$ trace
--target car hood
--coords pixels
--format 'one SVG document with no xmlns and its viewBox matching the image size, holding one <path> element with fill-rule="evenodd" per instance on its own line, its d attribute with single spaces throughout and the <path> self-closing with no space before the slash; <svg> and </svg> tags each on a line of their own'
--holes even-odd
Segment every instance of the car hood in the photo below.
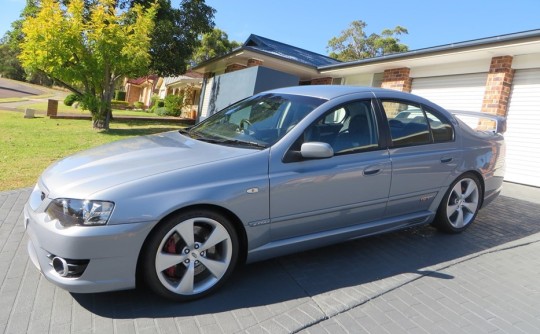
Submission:
<svg viewBox="0 0 540 334">
<path fill-rule="evenodd" d="M 92 194 L 124 183 L 162 173 L 228 159 L 252 153 L 253 149 L 231 147 L 198 141 L 182 135 L 175 131 L 154 135 L 132 138 L 111 143 L 75 154 L 52 164 L 41 176 L 40 185 L 46 189 L 50 198 L 68 197 L 75 198 L 91 198 Z"/>
</svg>

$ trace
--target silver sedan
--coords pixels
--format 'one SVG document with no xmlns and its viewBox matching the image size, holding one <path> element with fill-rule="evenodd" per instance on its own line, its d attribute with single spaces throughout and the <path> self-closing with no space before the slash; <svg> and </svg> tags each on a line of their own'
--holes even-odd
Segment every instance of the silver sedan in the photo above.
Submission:
<svg viewBox="0 0 540 334">
<path fill-rule="evenodd" d="M 51 165 L 41 176 L 26 205 L 24 222 L 29 238 L 28 251 L 33 262 L 49 281 L 72 292 L 87 293 L 134 288 L 139 277 L 157 294 L 180 301 L 203 297 L 223 284 L 237 265 L 362 237 L 428 223 L 445 232 L 458 233 L 470 226 L 480 209 L 494 199 L 501 191 L 504 169 L 504 139 L 497 131 L 475 131 L 451 113 L 424 99 L 410 94 L 381 89 L 339 86 L 302 86 L 264 92 L 234 104 L 189 129 L 119 141 L 73 155 Z"/>
</svg>

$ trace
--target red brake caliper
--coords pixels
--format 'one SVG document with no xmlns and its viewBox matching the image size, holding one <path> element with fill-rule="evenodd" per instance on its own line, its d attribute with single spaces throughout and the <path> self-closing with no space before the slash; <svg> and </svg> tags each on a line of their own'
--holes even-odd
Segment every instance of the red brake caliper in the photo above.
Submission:
<svg viewBox="0 0 540 334">
<path fill-rule="evenodd" d="M 170 237 L 165 247 L 167 252 L 171 254 L 176 254 L 176 243 L 174 240 L 174 238 Z M 167 275 L 170 277 L 175 277 L 175 272 L 176 266 L 172 266 L 166 269 L 166 271 Z"/>
</svg>

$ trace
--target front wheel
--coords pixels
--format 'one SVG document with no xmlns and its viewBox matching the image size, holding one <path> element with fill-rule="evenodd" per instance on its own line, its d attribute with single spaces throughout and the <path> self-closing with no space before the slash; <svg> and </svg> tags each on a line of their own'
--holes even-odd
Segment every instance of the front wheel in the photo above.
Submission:
<svg viewBox="0 0 540 334">
<path fill-rule="evenodd" d="M 445 232 L 454 233 L 459 233 L 466 229 L 474 220 L 480 207 L 482 198 L 482 189 L 479 180 L 474 174 L 466 173 L 461 176 L 455 181 L 451 185 L 442 200 L 437 212 L 433 225 L 437 228 Z"/>
<path fill-rule="evenodd" d="M 142 253 L 142 267 L 145 281 L 154 292 L 167 298 L 178 301 L 185 301 L 199 298 L 212 292 L 222 285 L 233 270 L 237 262 L 239 245 L 235 230 L 227 218 L 217 213 L 204 211 L 195 211 L 174 215 L 163 221 L 151 235 Z"/>
</svg>

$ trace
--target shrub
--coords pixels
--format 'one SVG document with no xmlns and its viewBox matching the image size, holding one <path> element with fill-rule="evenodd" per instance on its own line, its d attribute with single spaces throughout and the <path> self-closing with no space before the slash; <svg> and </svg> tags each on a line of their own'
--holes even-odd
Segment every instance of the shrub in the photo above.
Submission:
<svg viewBox="0 0 540 334">
<path fill-rule="evenodd" d="M 144 109 L 144 103 L 139 101 L 138 101 L 134 103 L 134 107 L 137 109 Z"/>
<path fill-rule="evenodd" d="M 118 90 L 116 90 L 114 100 L 121 101 L 125 101 L 126 96 L 126 92 Z"/>
<path fill-rule="evenodd" d="M 112 100 L 111 103 L 111 108 L 116 109 L 126 109 L 129 105 L 130 104 L 126 101 Z"/>
<path fill-rule="evenodd" d="M 73 104 L 74 103 L 80 101 L 80 97 L 78 95 L 74 94 L 68 94 L 64 100 L 64 104 L 67 106 L 72 106 Z"/>
<path fill-rule="evenodd" d="M 165 107 L 158 107 L 156 108 L 155 108 L 154 112 L 156 115 L 163 116 L 169 116 L 168 113 L 168 112 Z"/>
<path fill-rule="evenodd" d="M 155 94 L 153 94 L 151 98 L 150 106 L 155 106 L 159 100 L 160 100 L 159 95 Z"/>
<path fill-rule="evenodd" d="M 167 95 L 164 101 L 164 108 L 166 109 L 169 116 L 180 116 L 182 107 L 183 107 L 183 96 L 181 95 Z"/>
<path fill-rule="evenodd" d="M 147 111 L 147 112 L 154 113 L 156 109 L 160 107 L 164 107 L 164 102 L 163 100 L 158 98 L 159 99 L 153 99 L 158 95 L 154 95 L 152 98 L 152 102 L 151 106 Z"/>
</svg>

